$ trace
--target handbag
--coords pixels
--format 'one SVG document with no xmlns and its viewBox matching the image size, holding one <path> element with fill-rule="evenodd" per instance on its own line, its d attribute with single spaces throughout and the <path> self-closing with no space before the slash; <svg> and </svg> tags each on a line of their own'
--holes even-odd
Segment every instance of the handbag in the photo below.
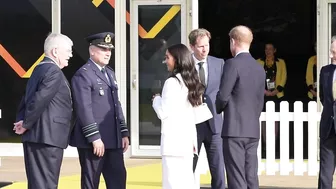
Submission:
<svg viewBox="0 0 336 189">
<path fill-rule="evenodd" d="M 204 122 L 212 118 L 213 116 L 211 112 L 206 103 L 202 103 L 201 105 L 194 107 L 193 106 L 195 121 L 196 125 L 197 124 Z"/>
</svg>

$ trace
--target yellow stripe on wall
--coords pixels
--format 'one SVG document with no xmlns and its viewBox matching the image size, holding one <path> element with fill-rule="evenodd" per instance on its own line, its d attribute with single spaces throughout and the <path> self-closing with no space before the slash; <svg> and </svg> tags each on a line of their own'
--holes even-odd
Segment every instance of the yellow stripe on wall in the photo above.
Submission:
<svg viewBox="0 0 336 189">
<path fill-rule="evenodd" d="M 166 13 L 154 26 L 147 34 L 144 38 L 154 38 L 169 22 L 170 21 L 171 21 L 180 10 L 181 9 L 180 5 L 175 5 L 171 7 Z"/>
<path fill-rule="evenodd" d="M 45 56 L 45 54 L 42 54 L 40 57 L 30 68 L 22 77 L 23 78 L 29 78 L 31 75 L 34 69 L 37 65 L 38 64 L 42 61 Z"/>
<path fill-rule="evenodd" d="M 102 0 L 93 0 L 92 3 L 97 7 L 104 1 Z"/>
</svg>

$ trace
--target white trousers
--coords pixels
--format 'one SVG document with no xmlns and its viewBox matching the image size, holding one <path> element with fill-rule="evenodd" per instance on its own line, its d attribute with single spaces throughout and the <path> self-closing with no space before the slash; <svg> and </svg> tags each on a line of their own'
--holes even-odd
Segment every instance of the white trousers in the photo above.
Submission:
<svg viewBox="0 0 336 189">
<path fill-rule="evenodd" d="M 195 181 L 193 171 L 193 157 L 166 156 L 162 156 L 162 189 L 194 189 L 195 187 Z"/>
</svg>

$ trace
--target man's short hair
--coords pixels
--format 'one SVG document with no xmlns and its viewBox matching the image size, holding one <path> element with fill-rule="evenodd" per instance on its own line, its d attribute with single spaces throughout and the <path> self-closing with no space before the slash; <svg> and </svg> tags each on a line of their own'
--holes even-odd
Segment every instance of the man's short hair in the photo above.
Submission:
<svg viewBox="0 0 336 189">
<path fill-rule="evenodd" d="M 211 39 L 211 35 L 209 31 L 203 28 L 198 28 L 200 29 L 195 29 L 191 31 L 188 37 L 189 39 L 189 45 L 190 43 L 193 47 L 197 42 L 198 37 L 202 37 L 206 36 L 210 39 L 209 40 Z"/>
<path fill-rule="evenodd" d="M 230 30 L 229 35 L 230 39 L 234 39 L 237 44 L 240 45 L 244 43 L 250 45 L 252 42 L 253 38 L 253 34 L 250 28 L 247 27 L 242 25 L 240 25 L 235 27 Z"/>
<path fill-rule="evenodd" d="M 49 53 L 52 49 L 62 46 L 62 47 L 67 46 L 71 47 L 73 44 L 72 40 L 67 36 L 59 33 L 50 33 L 46 39 L 44 43 L 44 51 L 45 53 Z"/>
<path fill-rule="evenodd" d="M 333 37 L 332 35 L 331 42 L 332 44 L 335 40 L 336 42 L 336 35 L 334 35 Z"/>
</svg>

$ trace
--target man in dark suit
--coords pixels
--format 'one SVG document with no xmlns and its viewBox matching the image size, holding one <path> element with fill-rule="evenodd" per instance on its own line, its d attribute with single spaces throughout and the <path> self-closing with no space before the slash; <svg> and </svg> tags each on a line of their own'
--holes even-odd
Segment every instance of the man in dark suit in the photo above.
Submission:
<svg viewBox="0 0 336 189">
<path fill-rule="evenodd" d="M 335 121 L 336 106 L 335 102 L 336 96 L 336 41 L 336 36 L 333 36 L 332 38 L 330 50 L 330 57 L 333 63 L 322 67 L 320 72 L 319 89 L 319 94 L 320 100 L 323 106 L 323 110 L 321 115 L 320 126 L 320 167 L 318 185 L 318 189 L 331 189 L 333 181 L 333 176 L 335 169 L 336 147 Z"/>
<path fill-rule="evenodd" d="M 37 65 L 27 83 L 25 94 L 20 104 L 14 127 L 15 133 L 22 135 L 22 139 L 23 145 L 25 166 L 29 189 L 57 189 L 58 182 L 64 149 L 68 146 L 68 140 L 71 132 L 72 106 L 71 92 L 69 84 L 61 69 L 68 66 L 68 61 L 72 55 L 72 42 L 67 36 L 60 34 L 50 34 L 45 41 L 44 48 L 45 58 Z"/>
<path fill-rule="evenodd" d="M 229 34 L 230 38 L 230 49 L 234 57 L 226 61 L 221 81 L 220 89 L 217 95 L 216 102 L 217 113 L 224 112 L 224 118 L 222 134 L 223 142 L 223 148 L 225 165 L 227 174 L 228 188 L 233 189 L 259 189 L 257 170 L 258 170 L 257 148 L 259 143 L 260 133 L 259 118 L 263 107 L 265 83 L 265 73 L 262 67 L 251 55 L 249 52 L 250 45 L 253 39 L 253 35 L 251 30 L 244 26 L 237 26 L 232 29 Z"/>
<path fill-rule="evenodd" d="M 77 117 L 73 132 L 71 136 L 70 145 L 77 147 L 79 155 L 79 159 L 81 167 L 81 188 L 90 189 L 98 189 L 101 173 L 103 173 L 107 189 L 126 189 L 126 171 L 123 153 L 127 150 L 129 143 L 129 134 L 121 106 L 118 96 L 118 87 L 114 71 L 108 65 L 111 55 L 111 50 L 113 49 L 112 40 L 115 34 L 107 32 L 90 35 L 87 40 L 90 44 L 89 50 L 90 58 L 87 63 L 80 68 L 71 79 L 74 99 L 74 106 Z"/>
<path fill-rule="evenodd" d="M 210 32 L 205 29 L 194 29 L 189 35 L 189 40 L 190 46 L 193 52 L 193 58 L 195 62 L 195 67 L 199 74 L 200 80 L 206 89 L 202 100 L 207 104 L 213 115 L 213 118 L 197 125 L 198 153 L 203 142 L 206 151 L 211 175 L 211 189 L 225 189 L 224 162 L 222 148 L 222 140 L 220 134 L 222 127 L 223 118 L 222 114 L 217 114 L 215 108 L 215 103 L 216 95 L 219 89 L 220 81 L 224 64 L 224 60 L 212 56 L 208 56 L 210 46 L 209 42 L 211 38 Z M 194 159 L 194 169 L 196 168 L 197 160 L 197 156 Z"/>
</svg>

